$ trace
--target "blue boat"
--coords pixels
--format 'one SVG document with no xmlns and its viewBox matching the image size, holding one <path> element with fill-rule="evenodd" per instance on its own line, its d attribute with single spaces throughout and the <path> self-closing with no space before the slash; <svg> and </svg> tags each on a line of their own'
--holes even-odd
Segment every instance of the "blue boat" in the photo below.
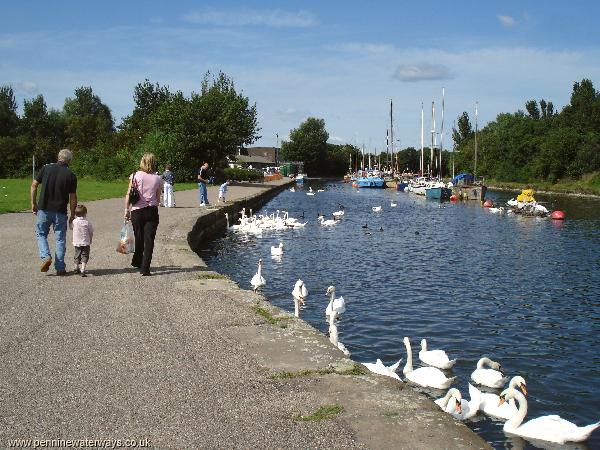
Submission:
<svg viewBox="0 0 600 450">
<path fill-rule="evenodd" d="M 300 173 L 296 175 L 295 180 L 297 184 L 303 184 L 305 180 L 306 175 Z"/>
<path fill-rule="evenodd" d="M 371 177 L 361 177 L 357 178 L 356 182 L 359 188 L 385 188 L 385 180 L 381 177 L 369 176 Z"/>
<path fill-rule="evenodd" d="M 449 200 L 452 194 L 452 190 L 450 188 L 446 187 L 444 183 L 438 182 L 433 182 L 428 184 L 425 188 L 425 194 L 427 199 L 438 200 Z"/>
<path fill-rule="evenodd" d="M 396 185 L 396 190 L 399 191 L 404 192 L 407 187 L 408 187 L 408 183 L 404 181 L 398 181 Z"/>
</svg>

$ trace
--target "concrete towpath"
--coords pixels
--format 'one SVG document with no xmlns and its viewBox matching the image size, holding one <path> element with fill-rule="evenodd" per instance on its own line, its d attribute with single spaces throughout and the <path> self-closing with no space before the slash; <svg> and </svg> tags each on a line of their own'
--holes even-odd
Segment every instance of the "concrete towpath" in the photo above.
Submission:
<svg viewBox="0 0 600 450">
<path fill-rule="evenodd" d="M 65 440 L 95 440 L 95 447 L 133 444 L 155 448 L 409 448 L 490 448 L 482 439 L 438 409 L 432 402 L 398 381 L 363 373 L 314 328 L 273 307 L 260 297 L 209 271 L 199 257 L 190 251 L 186 238 L 199 216 L 215 213 L 198 207 L 197 191 L 176 192 L 177 208 L 161 208 L 151 277 L 143 277 L 129 265 L 131 256 L 115 253 L 122 216 L 122 198 L 87 202 L 88 216 L 96 228 L 87 279 L 74 274 L 58 278 L 53 270 L 40 274 L 32 213 L 0 215 L 0 253 L 3 263 L 0 285 L 0 448 L 68 445 Z M 230 186 L 228 201 L 260 195 L 282 181 L 264 185 Z M 72 247 L 67 247 L 67 268 L 72 270 Z M 209 200 L 216 204 L 217 190 L 210 189 Z"/>
</svg>

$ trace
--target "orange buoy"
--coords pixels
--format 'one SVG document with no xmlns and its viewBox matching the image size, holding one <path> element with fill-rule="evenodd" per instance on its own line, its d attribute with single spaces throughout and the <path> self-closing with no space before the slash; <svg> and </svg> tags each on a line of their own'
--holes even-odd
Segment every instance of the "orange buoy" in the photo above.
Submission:
<svg viewBox="0 0 600 450">
<path fill-rule="evenodd" d="M 556 220 L 563 220 L 565 219 L 566 215 L 563 211 L 558 210 L 551 212 L 551 219 Z"/>
<path fill-rule="evenodd" d="M 450 197 L 450 201 L 452 202 L 456 202 L 457 200 L 457 196 L 454 194 L 453 193 Z"/>
<path fill-rule="evenodd" d="M 489 199 L 484 202 L 483 207 L 488 208 L 493 207 L 493 203 L 492 200 Z"/>
<path fill-rule="evenodd" d="M 354 182 L 353 181 L 352 186 L 353 188 L 357 188 L 359 187 L 358 183 Z"/>
</svg>

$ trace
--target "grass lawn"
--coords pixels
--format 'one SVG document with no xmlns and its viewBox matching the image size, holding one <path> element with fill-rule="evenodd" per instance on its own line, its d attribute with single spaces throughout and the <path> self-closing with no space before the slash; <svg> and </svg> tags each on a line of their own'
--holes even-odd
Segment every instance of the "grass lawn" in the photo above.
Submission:
<svg viewBox="0 0 600 450">
<path fill-rule="evenodd" d="M 31 179 L 0 179 L 0 213 L 16 212 L 30 209 L 30 193 Z M 82 202 L 109 198 L 124 197 L 127 186 L 127 181 L 98 181 L 93 179 L 83 178 L 78 180 L 78 187 L 77 192 L 79 201 Z M 192 189 L 197 189 L 197 183 L 176 183 L 177 191 Z M 42 189 L 38 188 L 38 199 Z"/>
<path fill-rule="evenodd" d="M 486 180 L 486 185 L 490 187 L 497 187 L 503 189 L 515 189 L 519 190 L 527 188 L 532 188 L 536 191 L 544 191 L 558 193 L 587 194 L 600 195 L 600 174 L 599 172 L 584 175 L 581 180 L 572 180 L 568 179 L 562 180 L 554 184 L 540 181 L 527 183 L 511 182 L 506 182 L 495 180 Z"/>
</svg>

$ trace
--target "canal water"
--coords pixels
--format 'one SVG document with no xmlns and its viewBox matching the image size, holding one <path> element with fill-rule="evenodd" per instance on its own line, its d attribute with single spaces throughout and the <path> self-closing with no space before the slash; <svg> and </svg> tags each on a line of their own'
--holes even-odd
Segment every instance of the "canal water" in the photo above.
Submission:
<svg viewBox="0 0 600 450">
<path fill-rule="evenodd" d="M 570 197 L 538 197 L 551 209 L 563 209 L 567 215 L 567 221 L 495 215 L 475 203 L 440 204 L 415 195 L 387 190 L 352 189 L 349 184 L 313 181 L 308 186 L 326 191 L 308 197 L 303 189 L 282 192 L 259 212 L 265 214 L 287 209 L 292 217 L 304 216 L 308 222 L 305 228 L 288 231 L 265 231 L 261 237 L 232 232 L 209 244 L 200 254 L 212 269 L 230 275 L 241 287 L 248 288 L 259 258 L 263 259 L 266 285 L 262 292 L 272 303 L 293 313 L 292 289 L 296 280 L 302 277 L 310 293 L 301 317 L 324 333 L 327 329 L 324 313 L 328 300 L 324 293 L 330 284 L 346 299 L 347 309 L 339 325 L 340 338 L 358 362 L 373 362 L 380 357 L 387 366 L 406 356 L 403 337 L 410 337 L 417 365 L 420 339 L 426 338 L 430 349 L 441 348 L 458 361 L 451 374 L 459 377 L 454 384 L 468 398 L 468 382 L 479 358 L 485 355 L 501 363 L 507 376 L 521 375 L 527 380 L 529 419 L 552 413 L 583 426 L 600 420 L 600 201 Z M 466 423 L 496 448 L 538 448 L 523 440 L 504 435 L 501 423 L 481 414 Z M 319 212 L 329 215 L 343 204 L 346 216 L 335 227 L 321 227 L 316 219 Z M 600 448 L 600 430 L 586 444 L 568 448 Z M 490 192 L 487 196 L 499 204 L 516 194 Z M 271 257 L 269 247 L 284 243 L 284 257 Z M 433 398 L 443 395 L 442 391 L 422 390 Z M 382 206 L 382 213 L 372 213 L 372 206 Z"/>
</svg>

